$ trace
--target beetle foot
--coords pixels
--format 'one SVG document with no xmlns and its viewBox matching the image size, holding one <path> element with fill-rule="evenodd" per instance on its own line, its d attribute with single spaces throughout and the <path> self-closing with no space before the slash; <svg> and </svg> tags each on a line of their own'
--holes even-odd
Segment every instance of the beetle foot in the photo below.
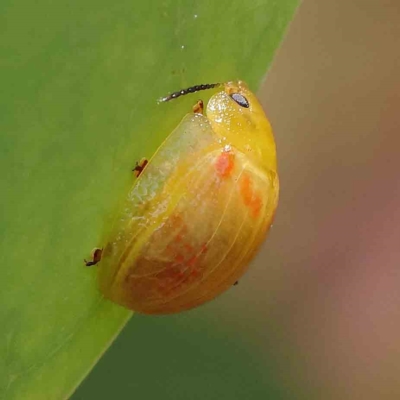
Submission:
<svg viewBox="0 0 400 400">
<path fill-rule="evenodd" d="M 148 160 L 146 158 L 142 158 L 139 162 L 136 162 L 136 166 L 135 167 L 132 171 L 134 172 L 136 177 L 139 177 L 143 170 L 146 166 L 148 164 Z"/>
<path fill-rule="evenodd" d="M 97 263 L 101 261 L 102 254 L 103 250 L 102 248 L 94 248 L 92 252 L 92 259 L 88 261 L 85 258 L 84 261 L 86 266 L 93 266 L 97 264 Z"/>
<path fill-rule="evenodd" d="M 193 107 L 193 112 L 196 114 L 203 114 L 204 112 L 204 105 L 202 100 L 198 100 L 196 104 Z"/>
</svg>

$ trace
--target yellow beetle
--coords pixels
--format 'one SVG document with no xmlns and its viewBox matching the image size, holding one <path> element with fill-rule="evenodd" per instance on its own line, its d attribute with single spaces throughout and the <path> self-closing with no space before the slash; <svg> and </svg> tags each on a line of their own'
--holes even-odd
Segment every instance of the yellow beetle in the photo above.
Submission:
<svg viewBox="0 0 400 400">
<path fill-rule="evenodd" d="M 99 271 L 99 283 L 102 293 L 114 302 L 138 312 L 149 314 L 165 314 L 183 311 L 205 303 L 232 286 L 244 272 L 270 227 L 277 207 L 279 189 L 275 143 L 270 124 L 257 98 L 242 81 L 219 84 L 199 85 L 172 94 L 161 100 L 167 101 L 185 94 L 216 87 L 223 87 L 208 102 L 205 117 L 201 101 L 194 108 L 194 112 L 187 115 L 163 143 L 148 163 L 145 159 L 134 169 L 139 175 L 114 221 L 109 238 L 96 260 L 87 262 L 89 266 L 101 260 Z"/>
</svg>

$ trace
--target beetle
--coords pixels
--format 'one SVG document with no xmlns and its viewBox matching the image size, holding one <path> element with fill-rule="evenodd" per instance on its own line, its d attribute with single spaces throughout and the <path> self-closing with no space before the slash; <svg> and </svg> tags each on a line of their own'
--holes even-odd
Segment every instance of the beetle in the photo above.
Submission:
<svg viewBox="0 0 400 400">
<path fill-rule="evenodd" d="M 115 218 L 108 238 L 101 253 L 90 265 L 102 261 L 98 271 L 99 289 L 109 299 L 127 308 L 146 314 L 168 314 L 190 309 L 209 301 L 236 283 L 245 271 L 271 226 L 278 203 L 279 191 L 275 142 L 270 124 L 258 100 L 242 80 L 220 84 L 197 85 L 171 94 L 160 100 L 165 102 L 193 92 L 209 89 L 219 89 L 209 100 L 204 115 L 203 102 L 199 101 L 161 145 L 149 161 L 143 159 L 135 168 L 137 177 Z"/>
<path fill-rule="evenodd" d="M 85 258 L 84 261 L 86 266 L 91 266 L 95 265 L 100 261 L 102 257 L 102 253 L 103 249 L 99 248 L 95 248 L 92 250 L 91 259 L 92 260 L 87 261 Z"/>
</svg>

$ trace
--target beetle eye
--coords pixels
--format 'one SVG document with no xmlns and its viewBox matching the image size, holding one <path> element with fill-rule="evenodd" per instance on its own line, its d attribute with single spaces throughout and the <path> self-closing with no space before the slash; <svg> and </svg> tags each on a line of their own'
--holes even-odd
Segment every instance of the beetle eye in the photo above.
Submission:
<svg viewBox="0 0 400 400">
<path fill-rule="evenodd" d="M 242 95 L 238 93 L 233 93 L 230 95 L 233 100 L 242 107 L 247 108 L 249 108 L 249 103 L 247 99 Z"/>
</svg>

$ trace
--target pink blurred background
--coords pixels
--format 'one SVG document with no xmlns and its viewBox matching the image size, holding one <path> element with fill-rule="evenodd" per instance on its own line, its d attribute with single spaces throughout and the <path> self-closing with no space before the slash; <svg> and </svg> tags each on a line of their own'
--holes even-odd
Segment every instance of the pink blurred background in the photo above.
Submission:
<svg viewBox="0 0 400 400">
<path fill-rule="evenodd" d="M 322 2 L 315 0 L 305 0 L 265 82 L 261 98 L 276 131 L 282 189 L 278 215 L 271 235 L 241 290 L 246 299 L 240 303 L 244 309 L 250 307 L 269 317 L 276 333 L 267 347 L 264 343 L 262 330 L 253 330 L 259 349 L 269 352 L 273 348 L 288 384 L 300 383 L 315 399 L 400 399 L 400 1 L 364 0 Z"/>
</svg>

